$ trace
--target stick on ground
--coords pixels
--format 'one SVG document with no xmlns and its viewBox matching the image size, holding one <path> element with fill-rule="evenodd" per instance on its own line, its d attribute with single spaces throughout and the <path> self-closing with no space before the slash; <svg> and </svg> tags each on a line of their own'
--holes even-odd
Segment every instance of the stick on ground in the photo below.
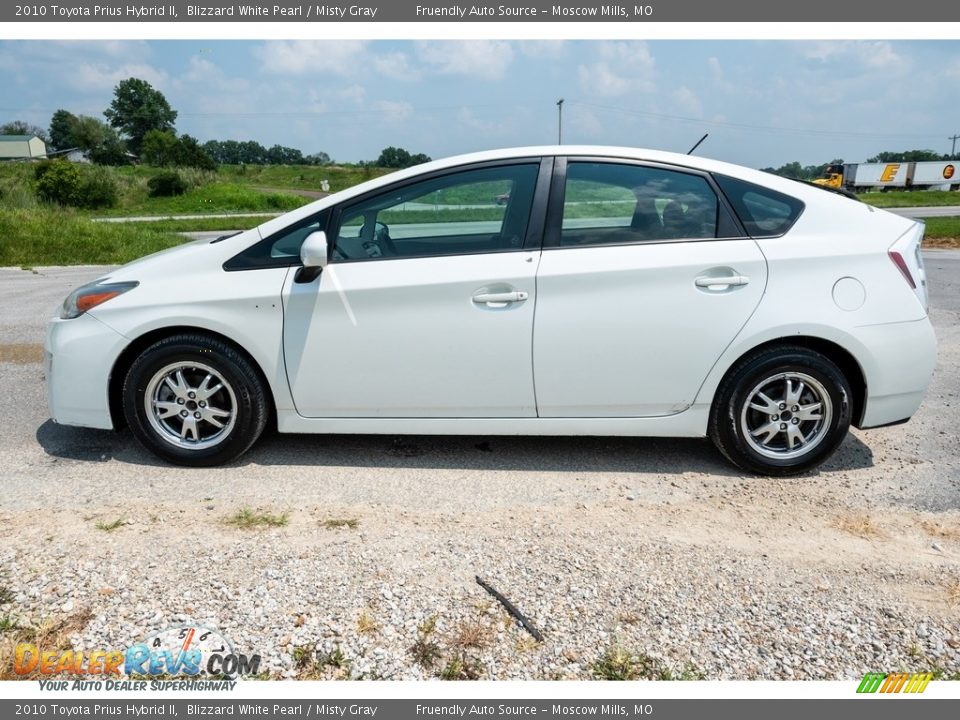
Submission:
<svg viewBox="0 0 960 720">
<path fill-rule="evenodd" d="M 543 642 L 543 636 L 533 623 L 516 608 L 513 603 L 489 584 L 483 580 L 480 576 L 476 576 L 476 582 L 503 605 L 503 606 L 521 625 L 533 638 L 539 642 Z"/>
</svg>

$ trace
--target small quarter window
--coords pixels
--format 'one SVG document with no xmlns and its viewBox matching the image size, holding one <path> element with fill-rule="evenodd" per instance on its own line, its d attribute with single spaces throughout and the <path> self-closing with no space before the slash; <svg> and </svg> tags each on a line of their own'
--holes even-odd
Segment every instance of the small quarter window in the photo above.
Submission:
<svg viewBox="0 0 960 720">
<path fill-rule="evenodd" d="M 724 175 L 716 175 L 715 180 L 729 201 L 744 227 L 752 237 L 773 237 L 785 234 L 796 221 L 804 209 L 803 202 L 795 198 L 768 188 Z"/>
</svg>

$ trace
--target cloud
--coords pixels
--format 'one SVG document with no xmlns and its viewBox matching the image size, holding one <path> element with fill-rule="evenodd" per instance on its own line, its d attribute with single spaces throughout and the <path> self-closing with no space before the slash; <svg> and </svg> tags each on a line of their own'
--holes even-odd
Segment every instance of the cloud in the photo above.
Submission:
<svg viewBox="0 0 960 720">
<path fill-rule="evenodd" d="M 599 49 L 597 62 L 580 65 L 578 69 L 578 78 L 583 91 L 595 95 L 607 97 L 621 96 L 630 93 L 649 93 L 655 90 L 655 62 L 646 42 L 611 42 L 602 44 Z"/>
<path fill-rule="evenodd" d="M 481 40 L 477 41 L 422 41 L 415 44 L 416 56 L 426 68 L 439 74 L 468 76 L 486 80 L 497 80 L 504 76 L 514 57 L 514 52 L 510 43 L 496 40 Z"/>
<path fill-rule="evenodd" d="M 827 63 L 832 61 L 845 62 L 852 61 L 862 66 L 878 69 L 889 68 L 901 68 L 907 63 L 906 59 L 896 52 L 889 41 L 823 41 L 804 45 L 803 55 L 809 59 Z"/>
<path fill-rule="evenodd" d="M 372 64 L 375 70 L 379 75 L 396 80 L 405 81 L 411 81 L 419 79 L 421 73 L 411 65 L 409 56 L 405 53 L 401 52 L 391 52 L 372 57 Z"/>
<path fill-rule="evenodd" d="M 332 74 L 342 76 L 353 75 L 362 64 L 364 53 L 367 47 L 367 42 L 357 40 L 333 41 L 295 40 L 266 42 L 254 50 L 254 54 L 262 63 L 262 68 L 265 73 L 284 75 L 302 75 L 308 73 L 312 75 Z"/>
<path fill-rule="evenodd" d="M 373 110 L 376 115 L 385 121 L 392 122 L 401 122 L 409 118 L 413 115 L 413 106 L 404 101 L 379 100 L 373 104 Z"/>
<path fill-rule="evenodd" d="M 671 97 L 679 113 L 683 115 L 699 118 L 703 118 L 703 107 L 701 102 L 695 93 L 686 86 L 681 86 L 672 92 Z"/>
<path fill-rule="evenodd" d="M 144 80 L 157 89 L 164 91 L 171 85 L 170 77 L 167 72 L 147 64 L 135 64 L 111 65 L 104 63 L 89 63 L 85 62 L 73 65 L 70 75 L 71 81 L 77 88 L 88 91 L 112 90 L 118 83 L 132 77 Z"/>
</svg>

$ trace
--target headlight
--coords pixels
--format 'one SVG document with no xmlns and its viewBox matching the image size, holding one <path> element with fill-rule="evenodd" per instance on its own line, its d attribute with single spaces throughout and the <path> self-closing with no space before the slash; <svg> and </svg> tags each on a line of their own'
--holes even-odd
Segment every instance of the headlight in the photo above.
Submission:
<svg viewBox="0 0 960 720">
<path fill-rule="evenodd" d="M 136 281 L 120 282 L 113 283 L 98 281 L 80 287 L 73 291 L 65 300 L 61 308 L 59 315 L 61 319 L 70 319 L 75 318 L 97 306 L 134 288 L 140 284 Z"/>
</svg>

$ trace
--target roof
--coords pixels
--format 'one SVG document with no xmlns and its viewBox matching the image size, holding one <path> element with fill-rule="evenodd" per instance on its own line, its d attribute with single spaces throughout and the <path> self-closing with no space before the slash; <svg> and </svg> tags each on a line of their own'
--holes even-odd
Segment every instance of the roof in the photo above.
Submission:
<svg viewBox="0 0 960 720">
<path fill-rule="evenodd" d="M 39 137 L 35 135 L 0 135 L 0 141 L 28 141 L 32 139 Z"/>
</svg>

